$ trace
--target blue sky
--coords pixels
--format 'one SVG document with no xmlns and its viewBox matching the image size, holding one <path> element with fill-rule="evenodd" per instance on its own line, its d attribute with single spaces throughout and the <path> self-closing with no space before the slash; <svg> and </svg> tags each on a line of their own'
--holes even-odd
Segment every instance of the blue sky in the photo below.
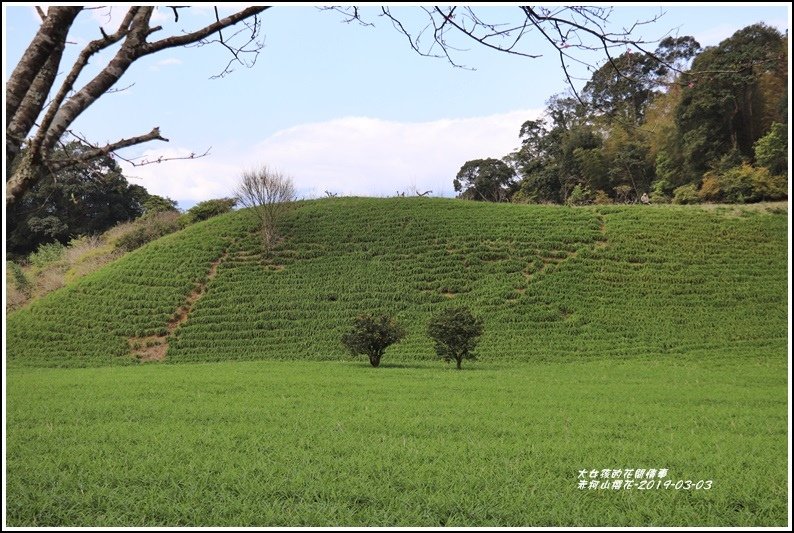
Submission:
<svg viewBox="0 0 794 533">
<path fill-rule="evenodd" d="M 376 17 L 374 8 L 364 8 L 365 17 L 375 23 L 375 28 L 343 23 L 341 15 L 307 6 L 277 6 L 263 13 L 265 45 L 254 68 L 239 68 L 223 79 L 208 79 L 222 69 L 229 57 L 221 47 L 173 49 L 140 60 L 126 74 L 119 85 L 130 89 L 103 97 L 79 119 L 74 128 L 99 143 L 148 132 L 157 125 L 170 143 L 152 143 L 124 151 L 125 157 L 179 156 L 212 148 L 209 156 L 198 160 L 172 162 L 125 169 L 125 175 L 154 193 L 169 196 L 186 208 L 203 199 L 230 195 L 242 170 L 265 163 L 291 175 L 303 197 L 322 196 L 325 189 L 339 194 L 388 195 L 411 189 L 433 190 L 436 195 L 453 195 L 452 178 L 467 159 L 503 156 L 517 147 L 520 123 L 538 115 L 549 97 L 567 87 L 555 51 L 532 35 L 527 36 L 527 50 L 544 55 L 536 60 L 499 54 L 470 42 L 454 59 L 477 70 L 456 69 L 442 60 L 419 57 L 385 19 Z M 613 30 L 664 13 L 656 23 L 642 26 L 636 35 L 651 41 L 671 34 L 692 35 L 704 46 L 714 45 L 744 26 L 761 21 L 786 31 L 790 26 L 790 7 L 780 3 L 772 5 L 652 5 L 615 8 L 610 18 Z M 6 78 L 40 23 L 32 6 L 4 6 L 4 74 Z M 81 13 L 72 30 L 68 52 L 74 57 L 86 42 L 99 36 L 99 25 L 110 29 L 123 14 L 123 6 Z M 161 8 L 156 18 L 165 29 L 152 37 L 205 24 L 214 16 L 210 8 L 181 9 L 179 25 L 174 23 L 170 10 Z M 521 14 L 515 6 L 476 8 L 491 18 L 509 20 Z M 414 29 L 420 22 L 417 7 L 394 10 Z M 92 64 L 99 66 L 111 56 L 102 54 Z"/>
</svg>

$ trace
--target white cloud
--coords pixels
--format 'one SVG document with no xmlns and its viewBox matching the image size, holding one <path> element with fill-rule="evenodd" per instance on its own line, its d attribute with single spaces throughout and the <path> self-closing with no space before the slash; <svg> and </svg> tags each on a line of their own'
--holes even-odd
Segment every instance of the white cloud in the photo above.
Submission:
<svg viewBox="0 0 794 533">
<path fill-rule="evenodd" d="M 239 173 L 239 167 L 231 160 L 226 160 L 209 155 L 203 158 L 166 161 L 135 167 L 125 162 L 119 161 L 124 173 L 130 183 L 144 186 L 149 193 L 168 197 L 189 204 L 207 199 L 223 197 L 232 195 L 236 177 Z M 188 157 L 192 151 L 186 148 L 176 147 L 159 148 L 155 145 L 142 151 L 140 161 L 146 160 L 154 161 L 161 157 L 165 159 L 177 157 Z"/>
<path fill-rule="evenodd" d="M 254 147 L 254 154 L 258 161 L 277 167 L 294 176 L 297 187 L 310 195 L 321 195 L 324 189 L 342 194 L 386 195 L 415 186 L 423 190 L 433 190 L 435 194 L 452 195 L 452 180 L 462 164 L 468 160 L 491 157 L 501 158 L 519 145 L 518 130 L 524 121 L 539 116 L 540 110 L 521 110 L 493 116 L 414 123 L 396 122 L 364 117 L 348 117 L 321 123 L 302 125 L 278 132 Z"/>
<path fill-rule="evenodd" d="M 180 59 L 172 57 L 168 57 L 160 60 L 155 63 L 149 67 L 149 71 L 155 71 L 155 72 L 159 71 L 165 67 L 176 65 L 180 65 L 183 63 Z"/>
<path fill-rule="evenodd" d="M 177 58 L 169 57 L 171 58 L 166 58 L 161 60 L 156 63 L 158 66 L 177 65 L 182 64 L 181 60 Z"/>
<path fill-rule="evenodd" d="M 298 191 L 305 197 L 323 196 L 323 191 L 328 190 L 343 195 L 389 195 L 415 187 L 423 191 L 432 189 L 434 195 L 453 195 L 452 181 L 458 170 L 467 160 L 491 157 L 500 158 L 519 146 L 518 131 L 524 121 L 539 117 L 541 110 L 518 110 L 492 116 L 411 123 L 391 121 L 365 117 L 347 117 L 319 123 L 306 124 L 279 131 L 262 141 L 244 149 L 215 149 L 209 157 L 192 160 L 180 160 L 134 168 L 125 167 L 125 175 L 140 177 L 132 182 L 142 184 L 152 193 L 167 196 L 186 203 L 230 195 L 242 170 L 264 164 L 276 168 L 293 177 Z M 184 157 L 191 151 L 183 148 L 159 149 L 152 147 L 143 152 L 146 157 Z"/>
</svg>

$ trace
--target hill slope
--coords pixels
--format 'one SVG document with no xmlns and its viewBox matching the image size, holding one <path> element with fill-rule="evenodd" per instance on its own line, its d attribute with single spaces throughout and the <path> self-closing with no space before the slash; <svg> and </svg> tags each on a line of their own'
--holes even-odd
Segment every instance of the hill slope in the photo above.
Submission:
<svg viewBox="0 0 794 533">
<path fill-rule="evenodd" d="M 478 352 L 487 360 L 553 358 L 561 356 L 630 355 L 679 353 L 716 348 L 740 353 L 747 347 L 767 346 L 775 352 L 785 353 L 787 328 L 787 216 L 758 211 L 735 216 L 688 207 L 656 206 L 577 208 L 491 204 L 424 198 L 361 199 L 345 198 L 300 202 L 283 221 L 284 238 L 271 258 L 261 260 L 251 213 L 240 211 L 198 224 L 150 244 L 7 318 L 7 353 L 10 366 L 87 366 L 130 363 L 164 357 L 169 362 L 267 358 L 332 359 L 347 357 L 338 339 L 358 312 L 394 312 L 410 332 L 406 340 L 387 351 L 386 359 L 432 358 L 432 346 L 424 334 L 428 317 L 439 306 L 463 303 L 485 318 L 487 328 Z"/>
</svg>

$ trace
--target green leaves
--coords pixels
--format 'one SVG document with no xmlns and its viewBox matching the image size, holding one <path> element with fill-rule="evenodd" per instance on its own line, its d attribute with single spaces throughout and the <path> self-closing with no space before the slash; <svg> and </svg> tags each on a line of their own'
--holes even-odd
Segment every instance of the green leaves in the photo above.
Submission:
<svg viewBox="0 0 794 533">
<path fill-rule="evenodd" d="M 457 363 L 459 369 L 463 358 L 475 359 L 473 352 L 483 331 L 483 320 L 474 316 L 467 307 L 455 307 L 445 309 L 434 315 L 428 325 L 428 334 L 435 342 L 435 350 L 438 355 L 446 360 L 454 359 Z"/>
<path fill-rule="evenodd" d="M 387 348 L 405 337 L 405 331 L 396 321 L 393 317 L 383 314 L 379 315 L 363 314 L 356 317 L 351 330 L 342 336 L 342 344 L 354 355 L 368 355 L 372 366 L 378 367 L 381 358 Z"/>
<path fill-rule="evenodd" d="M 468 161 L 462 166 L 453 182 L 455 191 L 461 193 L 459 197 L 472 200 L 497 202 L 507 199 L 507 187 L 510 186 L 515 176 L 514 171 L 503 161 L 491 158 Z"/>
</svg>

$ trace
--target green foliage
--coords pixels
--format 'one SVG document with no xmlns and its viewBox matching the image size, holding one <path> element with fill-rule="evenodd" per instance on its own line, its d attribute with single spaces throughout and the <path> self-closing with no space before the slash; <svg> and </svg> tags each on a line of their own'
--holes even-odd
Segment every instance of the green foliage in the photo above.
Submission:
<svg viewBox="0 0 794 533">
<path fill-rule="evenodd" d="M 670 203 L 673 188 L 669 181 L 665 179 L 659 179 L 651 184 L 651 192 L 649 196 L 652 203 L 659 204 L 663 204 Z"/>
<path fill-rule="evenodd" d="M 184 216 L 187 224 L 190 224 L 209 219 L 209 218 L 230 212 L 237 202 L 237 198 L 222 198 L 203 201 L 188 209 Z"/>
<path fill-rule="evenodd" d="M 612 59 L 595 71 L 584 88 L 583 94 L 596 115 L 604 116 L 611 120 L 618 120 L 637 125 L 643 121 L 646 109 L 659 86 L 664 84 L 670 72 L 669 66 L 684 64 L 701 50 L 699 43 L 689 36 L 676 37 L 667 37 L 660 44 L 652 57 L 639 53 L 628 51 Z M 654 58 L 660 58 L 664 62 L 659 62 Z"/>
<path fill-rule="evenodd" d="M 787 180 L 785 176 L 779 175 L 772 175 L 766 167 L 754 167 L 746 163 L 741 163 L 740 165 L 721 171 L 714 170 L 706 173 L 698 193 L 701 200 L 715 202 L 719 201 L 729 203 L 744 203 L 768 200 L 780 200 L 787 197 Z"/>
<path fill-rule="evenodd" d="M 343 345 L 354 355 L 368 355 L 372 367 L 378 367 L 385 350 L 390 346 L 405 337 L 405 330 L 396 322 L 395 318 L 385 314 L 378 315 L 366 314 L 357 316 L 350 331 L 344 334 L 341 340 Z"/>
<path fill-rule="evenodd" d="M 428 334 L 434 341 L 434 347 L 437 355 L 447 361 L 456 360 L 457 369 L 461 369 L 461 364 L 463 359 L 475 360 L 474 351 L 483 332 L 483 322 L 481 318 L 475 317 L 467 307 L 455 307 L 441 310 L 432 317 L 428 325 Z"/>
<path fill-rule="evenodd" d="M 127 252 L 137 249 L 145 244 L 168 234 L 179 230 L 183 227 L 183 223 L 176 211 L 162 211 L 157 213 L 143 217 L 136 222 L 134 229 L 124 234 L 117 240 L 115 245 L 117 249 L 122 251 Z"/>
<path fill-rule="evenodd" d="M 754 187 L 754 178 L 757 173 L 764 173 L 768 175 L 767 169 L 757 169 L 747 164 L 744 164 L 730 169 L 724 172 L 717 177 L 722 198 L 725 202 L 732 203 L 747 203 L 755 200 Z"/>
<path fill-rule="evenodd" d="M 588 187 L 577 184 L 567 198 L 566 203 L 573 206 L 589 204 L 593 202 L 594 196 L 592 192 Z"/>
<path fill-rule="evenodd" d="M 43 268 L 60 260 L 65 250 L 65 246 L 59 242 L 53 242 L 55 243 L 42 244 L 37 248 L 35 252 L 29 255 L 28 260 L 32 266 Z"/>
<path fill-rule="evenodd" d="M 745 160 L 753 157 L 753 146 L 769 129 L 773 122 L 786 123 L 787 117 L 784 110 L 779 109 L 778 103 L 782 87 L 786 86 L 787 72 L 786 62 L 780 60 L 785 56 L 786 38 L 775 28 L 759 23 L 739 30 L 716 46 L 708 48 L 693 61 L 691 70 L 682 76 L 683 92 L 681 103 L 676 110 L 676 120 L 680 139 L 684 142 L 685 170 L 692 180 L 699 178 L 725 154 L 733 149 Z"/>
<path fill-rule="evenodd" d="M 8 316 L 6 346 L 9 366 L 78 366 L 134 363 L 128 341 L 162 333 L 196 288 L 206 281 L 212 263 L 220 260 L 215 274 L 183 323 L 169 335 L 166 363 L 258 359 L 345 360 L 346 352 L 339 338 L 350 329 L 350 319 L 363 311 L 398 316 L 407 333 L 404 339 L 388 349 L 390 361 L 417 361 L 433 352 L 432 340 L 425 334 L 429 318 L 440 308 L 458 304 L 487 319 L 489 327 L 476 350 L 490 361 L 560 360 L 599 357 L 631 357 L 639 353 L 681 354 L 694 347 L 740 347 L 786 336 L 787 326 L 787 217 L 760 211 L 753 217 L 733 217 L 698 207 L 617 205 L 564 209 L 557 206 L 519 205 L 422 198 L 369 199 L 335 198 L 299 203 L 283 217 L 283 237 L 269 258 L 263 258 L 254 214 L 245 208 L 192 226 L 151 243 Z"/>
<path fill-rule="evenodd" d="M 24 255 L 34 250 L 41 244 L 55 241 L 65 244 L 76 235 L 95 234 L 103 232 L 120 222 L 134 219 L 143 213 L 142 203 L 147 196 L 146 190 L 138 185 L 130 185 L 122 174 L 119 165 L 110 157 L 103 157 L 84 164 L 62 170 L 37 182 L 17 201 L 8 209 L 7 216 L 6 240 L 8 252 L 15 255 Z M 87 147 L 75 141 L 56 151 L 55 158 L 78 157 Z"/>
<path fill-rule="evenodd" d="M 787 198 L 788 192 L 788 183 L 787 174 L 780 174 L 774 175 L 770 173 L 766 167 L 756 168 L 752 175 L 752 183 L 754 198 L 760 201 L 768 201 L 783 200 Z"/>
<path fill-rule="evenodd" d="M 657 183 L 661 183 L 660 187 L 663 187 L 659 192 L 669 195 L 672 191 L 673 185 L 676 181 L 677 166 L 667 152 L 662 151 L 657 154 L 655 162 L 655 174 L 657 178 Z"/>
<path fill-rule="evenodd" d="M 609 187 L 609 171 L 606 159 L 600 147 L 591 149 L 578 148 L 574 149 L 573 154 L 579 167 L 580 172 L 586 183 L 586 188 L 597 190 L 602 190 Z"/>
<path fill-rule="evenodd" d="M 460 193 L 459 197 L 472 200 L 498 202 L 508 200 L 507 188 L 511 185 L 514 178 L 514 172 L 505 162 L 497 159 L 488 158 L 468 161 L 462 166 L 453 182 L 454 190 Z"/>
<path fill-rule="evenodd" d="M 24 293 L 30 291 L 30 282 L 19 264 L 13 261 L 6 261 L 7 271 L 11 274 L 14 284 L 15 289 Z"/>
<path fill-rule="evenodd" d="M 511 201 L 518 203 L 559 203 L 561 196 L 561 187 L 558 175 L 555 167 L 544 167 L 533 173 L 524 177 L 518 185 L 518 189 L 511 198 Z"/>
<path fill-rule="evenodd" d="M 759 166 L 767 168 L 772 175 L 781 175 L 787 172 L 788 166 L 788 134 L 786 125 L 776 122 L 771 125 L 769 132 L 755 143 L 754 148 L 756 163 Z"/>
<path fill-rule="evenodd" d="M 728 39 L 701 52 L 699 44 L 690 36 L 663 39 L 653 56 L 628 51 L 615 57 L 594 72 L 581 93 L 582 102 L 566 94 L 550 97 L 544 118 L 526 121 L 520 129 L 521 146 L 503 159 L 517 170 L 521 180 L 506 191 L 514 203 L 564 203 L 577 185 L 607 194 L 618 203 L 633 203 L 654 184 L 664 183 L 664 188 L 649 194 L 652 203 L 669 203 L 674 189 L 684 185 L 698 186 L 706 172 L 724 173 L 752 159 L 754 148 L 761 166 L 769 166 L 773 175 L 783 175 L 787 165 L 786 113 L 788 88 L 786 38 L 777 30 L 760 23 L 739 30 Z M 775 178 L 767 197 L 782 197 Z M 715 201 L 716 189 L 702 192 L 705 200 Z M 477 198 L 476 189 L 467 189 L 462 197 Z M 686 202 L 696 201 L 690 194 Z"/>
<path fill-rule="evenodd" d="M 673 204 L 695 204 L 700 202 L 700 199 L 697 188 L 694 184 L 688 184 L 676 188 L 673 192 Z"/>
<path fill-rule="evenodd" d="M 148 195 L 142 204 L 144 215 L 150 217 L 162 212 L 178 212 L 177 202 L 167 197 L 163 197 L 156 195 Z"/>
</svg>

